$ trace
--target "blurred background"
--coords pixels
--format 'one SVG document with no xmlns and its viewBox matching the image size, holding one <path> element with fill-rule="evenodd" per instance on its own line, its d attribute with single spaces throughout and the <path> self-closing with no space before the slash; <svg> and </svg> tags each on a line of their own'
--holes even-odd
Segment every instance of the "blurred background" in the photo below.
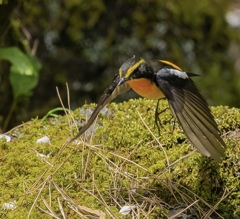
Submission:
<svg viewBox="0 0 240 219">
<path fill-rule="evenodd" d="M 67 104 L 66 82 L 68 83 L 71 99 L 71 109 L 81 106 L 85 103 L 96 102 L 104 90 L 111 82 L 123 62 L 133 55 L 149 60 L 155 60 L 164 59 L 173 62 L 186 71 L 200 74 L 201 77 L 194 79 L 211 105 L 224 105 L 240 107 L 240 1 L 228 0 L 203 0 L 199 1 L 185 0 L 178 1 L 172 0 L 115 0 L 34 0 L 30 1 L 18 0 L 0 0 L 0 49 L 5 49 L 0 51 L 0 130 L 5 131 L 10 129 L 37 116 L 42 117 L 50 110 L 61 106 L 56 92 L 56 85 L 66 106 Z M 16 75 L 16 69 L 24 70 L 25 77 L 20 79 Z M 22 60 L 32 60 L 34 57 L 34 61 L 31 68 Z M 29 78 L 29 68 L 34 74 L 33 78 Z M 30 85 L 27 92 L 18 92 Z M 129 95 L 123 95 L 122 100 L 127 100 Z M 19 50 L 5 50 L 12 47 Z"/>
</svg>

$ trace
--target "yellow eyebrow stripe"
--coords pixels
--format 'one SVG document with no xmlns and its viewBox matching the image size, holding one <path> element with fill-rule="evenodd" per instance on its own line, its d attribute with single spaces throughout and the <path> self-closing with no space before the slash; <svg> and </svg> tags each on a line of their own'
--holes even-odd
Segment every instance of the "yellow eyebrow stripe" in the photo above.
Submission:
<svg viewBox="0 0 240 219">
<path fill-rule="evenodd" d="M 131 67 L 130 67 L 124 77 L 127 78 L 131 75 L 133 71 L 143 63 L 146 61 L 142 59 L 136 63 Z"/>
<path fill-rule="evenodd" d="M 168 61 L 164 60 L 158 60 L 161 62 L 171 66 L 176 69 L 180 71 L 182 71 L 182 69 L 176 65 Z"/>
</svg>

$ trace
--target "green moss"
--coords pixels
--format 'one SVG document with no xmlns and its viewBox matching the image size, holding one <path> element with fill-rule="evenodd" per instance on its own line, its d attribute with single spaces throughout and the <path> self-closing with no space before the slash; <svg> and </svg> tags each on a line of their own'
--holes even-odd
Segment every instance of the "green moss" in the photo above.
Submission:
<svg viewBox="0 0 240 219">
<path fill-rule="evenodd" d="M 164 217 L 168 211 L 168 206 L 180 203 L 190 204 L 198 200 L 194 207 L 203 217 L 210 207 L 216 205 L 217 212 L 222 215 L 240 215 L 240 185 L 239 181 L 240 169 L 240 155 L 239 132 L 240 122 L 239 109 L 220 106 L 211 108 L 227 145 L 226 159 L 220 164 L 202 155 L 193 148 L 172 116 L 169 110 L 164 111 L 159 117 L 161 122 L 160 135 L 154 121 L 156 101 L 139 99 L 118 104 L 113 103 L 100 113 L 96 124 L 87 135 L 85 134 L 79 139 L 78 143 L 64 144 L 68 138 L 76 133 L 75 125 L 71 122 L 71 117 L 61 116 L 42 121 L 35 119 L 12 131 L 17 137 L 8 143 L 1 139 L 0 150 L 1 155 L 0 160 L 0 205 L 16 200 L 17 207 L 14 211 L 1 209 L 0 216 L 10 218 L 26 218 L 29 213 L 31 218 L 52 218 L 49 213 L 41 212 L 40 207 L 48 212 L 50 208 L 61 218 L 60 203 L 65 214 L 72 218 L 78 218 L 80 214 L 85 215 L 97 215 L 93 210 L 98 210 L 105 214 L 107 218 L 118 218 L 122 216 L 118 213 L 120 206 L 129 205 L 137 205 L 136 211 L 141 215 L 147 215 L 151 218 Z M 92 104 L 84 107 L 72 113 L 77 124 L 82 124 L 96 106 Z M 51 143 L 36 144 L 36 140 L 46 135 L 50 138 Z M 160 101 L 160 109 L 164 110 L 168 106 L 166 101 Z M 36 152 L 46 155 L 50 153 L 50 157 L 45 160 L 38 156 Z M 81 206 L 90 208 L 84 210 Z M 79 210 L 79 214 L 72 208 Z"/>
</svg>

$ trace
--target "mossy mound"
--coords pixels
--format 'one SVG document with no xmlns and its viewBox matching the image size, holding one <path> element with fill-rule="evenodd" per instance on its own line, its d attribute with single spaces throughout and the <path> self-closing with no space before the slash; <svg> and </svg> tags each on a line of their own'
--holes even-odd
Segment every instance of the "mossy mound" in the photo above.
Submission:
<svg viewBox="0 0 240 219">
<path fill-rule="evenodd" d="M 67 140 L 77 132 L 74 124 L 82 124 L 91 114 L 94 104 L 87 105 L 66 116 L 59 116 L 42 121 L 37 119 L 31 121 L 11 131 L 10 135 L 15 136 L 9 143 L 1 139 L 0 194 L 1 205 L 0 218 L 7 218 L 73 218 L 122 218 L 119 209 L 123 206 L 133 206 L 134 210 L 125 218 L 166 218 L 170 210 L 179 205 L 184 206 L 191 212 L 201 218 L 237 218 L 240 214 L 240 182 L 239 178 L 240 170 L 240 131 L 240 110 L 222 106 L 211 108 L 227 145 L 226 157 L 220 165 L 213 160 L 202 155 L 193 148 L 171 114 L 166 101 L 161 101 L 159 109 L 163 110 L 159 117 L 160 121 L 160 136 L 155 123 L 155 115 L 156 101 L 139 99 L 117 104 L 113 103 L 107 106 L 100 114 L 96 122 L 79 140 L 67 145 Z M 50 143 L 44 143 L 36 144 L 37 139 L 47 135 L 50 139 Z M 75 123 L 71 121 L 75 118 Z"/>
</svg>

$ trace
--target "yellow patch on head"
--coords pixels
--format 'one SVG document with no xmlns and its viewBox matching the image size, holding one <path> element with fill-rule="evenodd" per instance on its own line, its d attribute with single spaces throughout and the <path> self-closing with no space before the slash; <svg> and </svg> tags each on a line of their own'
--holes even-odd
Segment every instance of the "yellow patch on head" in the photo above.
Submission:
<svg viewBox="0 0 240 219">
<path fill-rule="evenodd" d="M 122 77 L 122 72 L 120 68 L 119 70 L 119 75 L 121 79 Z"/>
<path fill-rule="evenodd" d="M 173 67 L 174 68 L 180 71 L 182 71 L 182 69 L 178 66 L 168 61 L 164 60 L 158 60 L 161 62 Z"/>
<path fill-rule="evenodd" d="M 150 81 L 149 79 L 145 78 L 141 78 L 139 79 L 135 79 L 127 81 L 126 83 L 128 83 L 131 88 L 138 94 L 143 97 L 151 99 L 160 99 L 165 97 L 161 90 L 160 89 L 155 83 Z"/>
<path fill-rule="evenodd" d="M 139 61 L 133 65 L 133 66 L 128 69 L 124 77 L 127 78 L 133 73 L 133 71 L 143 63 L 146 61 L 142 59 L 139 60 L 141 61 Z M 120 76 L 121 78 L 121 75 Z"/>
</svg>

